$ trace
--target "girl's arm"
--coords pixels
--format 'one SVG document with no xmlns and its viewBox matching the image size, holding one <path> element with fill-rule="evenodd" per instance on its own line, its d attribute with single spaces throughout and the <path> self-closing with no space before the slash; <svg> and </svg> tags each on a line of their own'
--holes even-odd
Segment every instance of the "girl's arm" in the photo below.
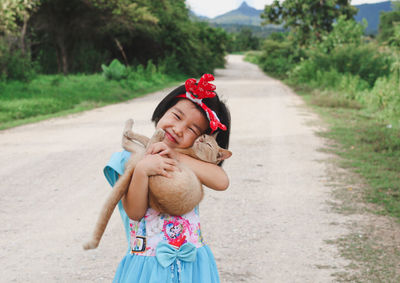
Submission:
<svg viewBox="0 0 400 283">
<path fill-rule="evenodd" d="M 189 156 L 184 154 L 179 153 L 179 161 L 190 167 L 199 179 L 201 183 L 210 188 L 219 191 L 223 191 L 227 189 L 229 185 L 229 179 L 225 171 L 219 166 L 206 162 L 195 159 Z"/>
<path fill-rule="evenodd" d="M 168 177 L 170 176 L 167 171 L 175 170 L 176 161 L 170 158 L 164 157 L 158 154 L 149 154 L 140 160 L 136 166 L 127 192 L 123 198 L 122 203 L 126 213 L 130 219 L 137 221 L 143 218 L 148 207 L 148 178 L 153 175 L 162 175 Z"/>
<path fill-rule="evenodd" d="M 176 151 L 170 148 L 163 142 L 159 142 L 151 145 L 148 149 L 147 152 L 151 154 L 155 154 L 156 153 L 166 157 L 176 159 L 190 167 L 199 179 L 201 183 L 212 189 L 220 191 L 226 190 L 229 185 L 229 180 L 227 175 L 224 170 L 220 167 L 216 165 L 207 162 L 201 161 L 184 154 L 176 152 Z"/>
</svg>

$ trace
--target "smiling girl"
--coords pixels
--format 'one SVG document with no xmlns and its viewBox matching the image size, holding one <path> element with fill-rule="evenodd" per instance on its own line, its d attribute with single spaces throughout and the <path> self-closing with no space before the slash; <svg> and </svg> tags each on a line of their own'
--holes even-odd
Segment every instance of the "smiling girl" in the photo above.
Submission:
<svg viewBox="0 0 400 283">
<path fill-rule="evenodd" d="M 162 128 L 165 132 L 164 140 L 149 147 L 146 154 L 138 163 L 133 174 L 128 191 L 119 205 L 120 212 L 125 224 L 128 240 L 130 244 L 129 250 L 120 264 L 115 275 L 114 282 L 211 282 L 220 282 L 213 254 L 204 241 L 201 233 L 198 207 L 185 215 L 175 216 L 159 213 L 148 206 L 148 187 L 149 177 L 155 175 L 161 175 L 169 177 L 169 171 L 178 170 L 176 166 L 178 161 L 183 163 L 192 169 L 202 184 L 212 189 L 221 191 L 226 189 L 229 185 L 229 179 L 220 164 L 216 165 L 197 160 L 173 150 L 191 147 L 196 139 L 204 133 L 208 134 L 218 132 L 217 141 L 220 146 L 227 149 L 229 144 L 230 126 L 230 114 L 227 108 L 214 92 L 215 86 L 208 82 L 214 79 L 212 75 L 206 74 L 197 82 L 193 79 L 186 80 L 186 84 L 175 89 L 162 100 L 156 108 L 153 114 L 152 119 L 157 129 Z M 123 165 L 129 158 L 129 153 L 125 152 L 121 154 L 114 154 L 104 172 L 111 185 L 115 184 L 118 174 L 123 173 Z"/>
</svg>

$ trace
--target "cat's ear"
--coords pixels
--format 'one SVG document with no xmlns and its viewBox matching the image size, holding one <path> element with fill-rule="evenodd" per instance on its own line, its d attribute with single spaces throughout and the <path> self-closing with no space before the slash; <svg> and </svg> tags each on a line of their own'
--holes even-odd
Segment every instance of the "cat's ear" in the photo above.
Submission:
<svg viewBox="0 0 400 283">
<path fill-rule="evenodd" d="M 218 164 L 221 161 L 226 159 L 232 156 L 232 152 L 228 150 L 221 148 L 220 148 L 217 156 Z"/>
<path fill-rule="evenodd" d="M 219 132 L 218 131 L 214 133 L 210 136 L 212 137 L 216 140 L 217 137 Z"/>
</svg>

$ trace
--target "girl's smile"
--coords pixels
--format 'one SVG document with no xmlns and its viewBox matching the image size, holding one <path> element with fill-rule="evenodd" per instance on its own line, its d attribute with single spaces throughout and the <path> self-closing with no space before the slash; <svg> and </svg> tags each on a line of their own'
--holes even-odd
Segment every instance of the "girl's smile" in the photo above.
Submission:
<svg viewBox="0 0 400 283">
<path fill-rule="evenodd" d="M 164 130 L 166 134 L 163 142 L 173 148 L 187 148 L 193 145 L 196 138 L 205 132 L 208 127 L 208 121 L 201 111 L 196 107 L 194 103 L 187 99 L 180 99 L 174 106 L 167 110 L 160 120 L 158 122 L 156 127 Z"/>
</svg>

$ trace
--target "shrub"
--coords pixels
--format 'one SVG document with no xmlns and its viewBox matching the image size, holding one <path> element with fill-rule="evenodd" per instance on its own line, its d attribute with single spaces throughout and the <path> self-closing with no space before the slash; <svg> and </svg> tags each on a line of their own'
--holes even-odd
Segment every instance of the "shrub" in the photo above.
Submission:
<svg viewBox="0 0 400 283">
<path fill-rule="evenodd" d="M 394 74 L 388 78 L 384 77 L 378 79 L 373 87 L 370 91 L 364 92 L 362 98 L 369 107 L 371 111 L 375 112 L 381 119 L 390 121 L 397 124 L 396 126 L 400 126 L 400 85 L 398 80 Z"/>
<path fill-rule="evenodd" d="M 365 29 L 367 25 L 366 21 L 364 19 L 363 23 L 359 23 L 352 19 L 347 21 L 346 16 L 342 15 L 338 19 L 333 25 L 333 30 L 330 32 L 322 36 L 322 41 L 318 44 L 318 48 L 321 52 L 328 53 L 333 49 L 337 47 L 342 45 L 349 44 L 357 45 L 361 44 Z"/>
<path fill-rule="evenodd" d="M 114 59 L 110 64 L 108 67 L 102 63 L 101 68 L 102 68 L 104 77 L 109 80 L 116 80 L 118 81 L 127 77 L 128 73 L 127 68 L 116 59 Z"/>
<path fill-rule="evenodd" d="M 336 46 L 329 54 L 320 51 L 319 49 L 310 50 L 308 53 L 309 58 L 318 69 L 326 71 L 333 69 L 337 70 L 340 73 L 348 73 L 359 77 L 368 82 L 370 88 L 372 88 L 377 78 L 384 76 L 388 76 L 390 73 L 390 67 L 392 60 L 390 56 L 380 51 L 376 45 L 370 44 L 359 45 L 349 44 Z"/>
<path fill-rule="evenodd" d="M 295 51 L 296 50 L 291 41 L 278 41 L 267 39 L 264 43 L 262 48 L 263 52 L 259 58 L 259 62 L 260 66 L 265 72 L 279 76 L 284 76 L 287 72 L 293 68 L 295 62 L 297 62 L 301 56 L 297 55 Z"/>
<path fill-rule="evenodd" d="M 361 92 L 369 88 L 369 84 L 358 76 L 347 73 L 341 73 L 337 70 L 333 68 L 326 70 L 321 69 L 319 65 L 314 60 L 305 60 L 296 66 L 289 74 L 289 78 L 292 82 L 309 85 L 317 88 L 335 90 L 339 92 L 343 98 L 353 100 L 359 100 L 360 91 Z"/>
<path fill-rule="evenodd" d="M 0 37 L 0 80 L 14 80 L 29 81 L 33 79 L 36 75 L 36 71 L 35 64 L 31 61 L 30 54 L 23 54 L 18 50 L 12 50 Z"/>
</svg>

